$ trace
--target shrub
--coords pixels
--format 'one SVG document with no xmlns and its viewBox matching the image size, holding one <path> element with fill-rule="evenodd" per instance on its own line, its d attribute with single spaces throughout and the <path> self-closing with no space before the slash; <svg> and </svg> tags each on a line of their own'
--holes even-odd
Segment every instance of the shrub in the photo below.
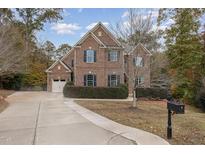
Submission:
<svg viewBox="0 0 205 154">
<path fill-rule="evenodd" d="M 46 91 L 46 88 L 43 86 L 22 86 L 20 90 L 23 91 Z"/>
<path fill-rule="evenodd" d="M 22 85 L 23 75 L 21 74 L 10 74 L 12 75 L 4 76 L 3 75 L 2 80 L 1 83 L 2 81 L 1 85 L 2 83 L 2 88 L 12 90 L 20 90 L 20 89 Z"/>
<path fill-rule="evenodd" d="M 106 87 L 88 87 L 70 86 L 68 82 L 64 87 L 63 92 L 63 93 L 65 97 L 78 98 L 91 98 L 108 99 L 124 99 L 128 97 L 128 90 L 127 86 L 123 85 L 121 85 L 118 87 L 112 87 L 114 88 Z"/>
<path fill-rule="evenodd" d="M 201 90 L 197 93 L 196 99 L 197 107 L 201 108 L 205 113 L 205 89 L 203 89 Z"/>
<path fill-rule="evenodd" d="M 71 81 L 69 81 L 65 84 L 67 84 L 67 86 L 73 86 L 75 84 Z"/>
<path fill-rule="evenodd" d="M 136 97 L 138 98 L 142 97 L 151 98 L 155 98 L 166 99 L 168 95 L 168 93 L 167 89 L 159 88 L 137 88 L 136 91 Z"/>
</svg>

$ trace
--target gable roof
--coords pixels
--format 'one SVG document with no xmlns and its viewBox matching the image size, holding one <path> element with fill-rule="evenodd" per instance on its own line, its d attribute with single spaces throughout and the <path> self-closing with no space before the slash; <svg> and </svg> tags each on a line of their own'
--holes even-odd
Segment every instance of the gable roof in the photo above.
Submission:
<svg viewBox="0 0 205 154">
<path fill-rule="evenodd" d="M 94 33 L 90 31 L 86 33 L 74 46 L 74 47 L 78 45 L 79 44 L 80 44 L 84 41 L 90 36 L 91 36 L 100 44 L 104 47 L 106 47 L 104 43 L 96 36 L 93 34 Z"/>
<path fill-rule="evenodd" d="M 54 68 L 56 64 L 60 63 L 64 68 L 68 70 L 68 72 L 72 72 L 70 68 L 66 65 L 59 59 L 60 60 L 56 60 L 55 63 L 53 63 L 46 71 L 47 73 L 52 71 L 49 70 L 53 68 Z"/>
<path fill-rule="evenodd" d="M 152 54 L 142 43 L 138 43 L 136 47 L 131 51 L 133 53 L 138 47 L 142 47 L 147 54 L 152 55 Z"/>
<path fill-rule="evenodd" d="M 67 56 L 71 54 L 74 49 L 73 47 L 59 60 L 63 61 Z"/>
<path fill-rule="evenodd" d="M 95 30 L 97 30 L 97 28 L 101 27 L 110 38 L 120 47 L 122 47 L 121 43 L 117 40 L 111 32 L 100 22 L 97 23 L 99 24 L 97 24 L 82 37 L 74 46 L 74 47 L 81 43 L 91 34 L 92 37 L 106 48 L 107 47 L 103 41 L 98 37 L 94 34 Z"/>
<path fill-rule="evenodd" d="M 122 45 L 115 37 L 108 29 L 106 26 L 104 26 L 101 22 L 97 22 L 99 23 L 90 30 L 93 32 L 99 27 L 100 27 L 104 30 L 107 35 L 108 33 L 108 35 L 117 45 L 121 47 Z M 100 38 L 99 37 L 99 39 L 100 39 Z"/>
</svg>

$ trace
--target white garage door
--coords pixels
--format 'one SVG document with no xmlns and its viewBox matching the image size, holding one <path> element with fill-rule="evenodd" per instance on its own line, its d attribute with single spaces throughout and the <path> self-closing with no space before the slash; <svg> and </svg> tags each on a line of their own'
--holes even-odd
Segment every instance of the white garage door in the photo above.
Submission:
<svg viewBox="0 0 205 154">
<path fill-rule="evenodd" d="M 66 82 L 65 80 L 61 80 L 55 79 L 57 80 L 54 79 L 52 83 L 52 92 L 63 92 L 64 84 L 65 86 Z"/>
</svg>

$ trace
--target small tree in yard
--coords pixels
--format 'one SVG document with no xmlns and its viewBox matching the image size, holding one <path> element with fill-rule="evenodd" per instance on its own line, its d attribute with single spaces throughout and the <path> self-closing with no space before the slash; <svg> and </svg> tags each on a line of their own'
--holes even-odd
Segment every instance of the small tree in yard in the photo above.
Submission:
<svg viewBox="0 0 205 154">
<path fill-rule="evenodd" d="M 116 36 L 125 48 L 125 54 L 132 54 L 132 52 L 140 42 L 141 43 L 147 48 L 151 51 L 156 51 L 156 49 L 158 49 L 160 45 L 157 41 L 159 37 L 158 32 L 157 34 L 158 29 L 153 29 L 154 24 L 153 21 L 152 11 L 147 11 L 144 9 L 129 9 L 127 12 L 127 19 L 126 21 L 122 21 L 118 23 L 113 27 L 112 28 Z M 129 76 L 128 77 L 132 84 L 133 98 L 133 107 L 137 107 L 136 98 L 136 91 L 137 87 L 142 86 L 143 82 L 141 85 L 137 84 L 136 79 L 139 73 L 139 67 L 135 65 L 140 65 L 140 61 L 136 60 L 138 61 L 133 62 L 134 67 L 133 74 Z M 137 52 L 136 54 L 136 51 L 134 57 L 137 57 L 139 53 Z M 150 13 L 145 13 L 145 12 L 149 12 Z"/>
</svg>

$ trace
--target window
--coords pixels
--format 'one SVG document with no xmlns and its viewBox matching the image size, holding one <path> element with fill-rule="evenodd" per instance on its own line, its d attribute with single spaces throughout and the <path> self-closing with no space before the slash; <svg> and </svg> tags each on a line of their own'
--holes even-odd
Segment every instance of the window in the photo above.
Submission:
<svg viewBox="0 0 205 154">
<path fill-rule="evenodd" d="M 144 59 L 143 58 L 138 56 L 139 57 L 135 57 L 134 60 L 135 65 L 138 66 L 143 67 L 144 65 Z"/>
<path fill-rule="evenodd" d="M 74 60 L 71 61 L 71 65 L 73 68 L 74 64 Z"/>
<path fill-rule="evenodd" d="M 141 86 L 144 84 L 144 77 L 142 76 L 140 76 L 136 78 L 136 85 Z"/>
<path fill-rule="evenodd" d="M 108 86 L 111 87 L 115 87 L 119 85 L 120 83 L 120 75 L 108 75 Z"/>
<path fill-rule="evenodd" d="M 84 62 L 91 63 L 96 62 L 96 51 L 92 50 L 85 50 L 84 53 Z"/>
<path fill-rule="evenodd" d="M 96 86 L 96 75 L 88 74 L 89 75 L 84 75 L 84 86 Z"/>
<path fill-rule="evenodd" d="M 108 54 L 108 61 L 118 61 L 118 51 L 109 51 Z"/>
</svg>

